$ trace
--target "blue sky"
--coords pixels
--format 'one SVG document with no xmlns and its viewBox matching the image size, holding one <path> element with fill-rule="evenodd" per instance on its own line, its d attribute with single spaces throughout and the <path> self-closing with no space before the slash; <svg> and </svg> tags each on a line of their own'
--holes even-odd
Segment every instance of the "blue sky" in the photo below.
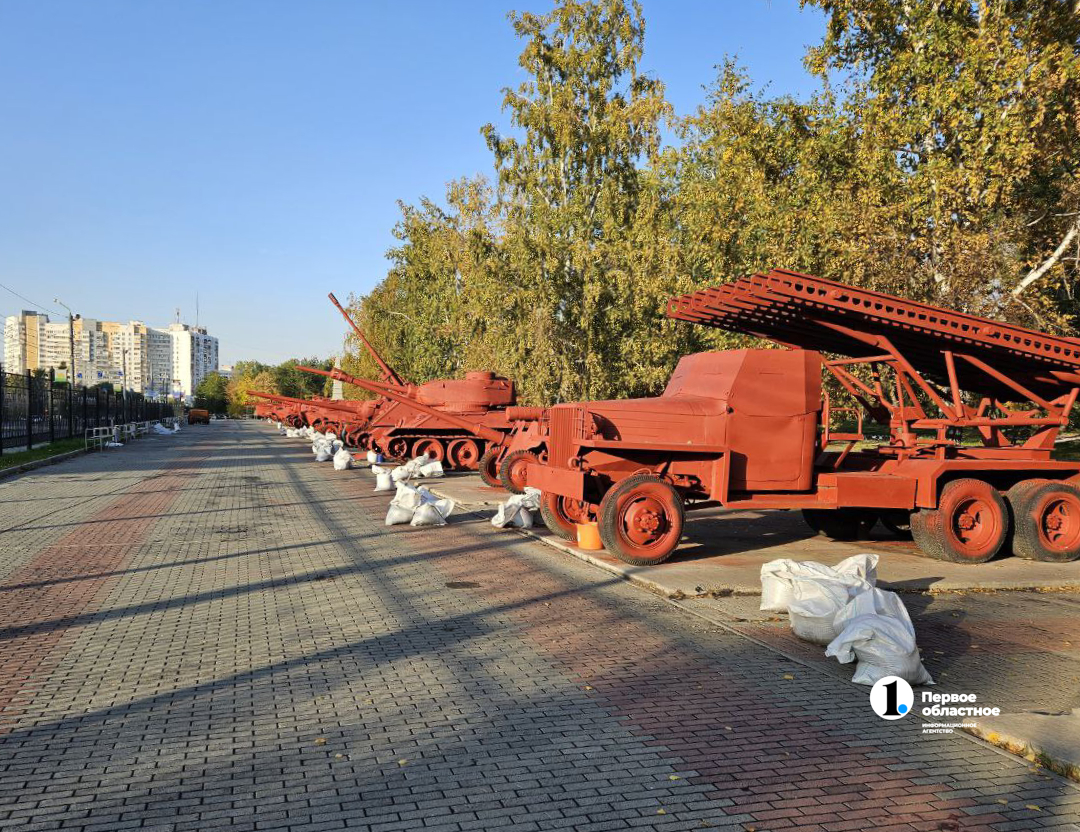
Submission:
<svg viewBox="0 0 1080 832">
<path fill-rule="evenodd" d="M 183 320 L 193 322 L 198 294 L 201 322 L 220 338 L 222 363 L 253 357 L 267 362 L 340 350 L 343 323 L 324 295 L 364 293 L 383 277 L 399 201 L 441 196 L 448 180 L 493 169 L 479 130 L 485 122 L 507 123 L 500 111 L 502 88 L 520 82 L 519 45 L 505 16 L 511 8 L 547 11 L 547 0 L 379 3 L 344 0 L 0 0 L 0 282 L 50 311 L 57 296 L 83 316 L 166 325 L 179 306 Z M 797 0 L 643 0 L 647 39 L 642 69 L 666 82 L 668 98 L 679 114 L 693 111 L 723 56 L 732 54 L 773 91 L 804 95 L 815 86 L 801 65 L 805 47 L 821 38 L 825 22 L 818 10 L 799 10 Z M 0 288 L 0 316 L 31 306 Z"/>
</svg>

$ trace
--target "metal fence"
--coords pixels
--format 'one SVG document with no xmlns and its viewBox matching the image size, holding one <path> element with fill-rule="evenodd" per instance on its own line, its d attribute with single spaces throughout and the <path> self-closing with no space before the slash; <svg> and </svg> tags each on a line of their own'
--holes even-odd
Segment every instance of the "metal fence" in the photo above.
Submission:
<svg viewBox="0 0 1080 832">
<path fill-rule="evenodd" d="M 15 448 L 29 449 L 38 444 L 66 438 L 83 437 L 87 429 L 167 418 L 174 415 L 174 404 L 166 399 L 150 400 L 141 394 L 130 391 L 117 393 L 106 387 L 70 387 L 66 384 L 54 382 L 50 375 L 0 373 L 0 450 Z"/>
</svg>

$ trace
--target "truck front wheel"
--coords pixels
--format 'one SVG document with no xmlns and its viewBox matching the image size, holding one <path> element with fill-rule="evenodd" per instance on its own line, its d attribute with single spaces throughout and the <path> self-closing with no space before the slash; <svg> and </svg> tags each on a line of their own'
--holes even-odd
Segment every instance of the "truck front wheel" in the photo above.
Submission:
<svg viewBox="0 0 1080 832">
<path fill-rule="evenodd" d="M 547 528 L 554 534 L 566 540 L 573 542 L 577 542 L 577 524 L 588 522 L 588 507 L 584 502 L 549 492 L 542 492 L 540 500 L 541 515 Z"/>
<path fill-rule="evenodd" d="M 684 505 L 681 497 L 670 484 L 651 475 L 642 474 L 629 477 L 612 487 L 601 500 L 599 515 L 599 530 L 601 539 L 608 552 L 626 563 L 642 566 L 660 563 L 670 557 L 678 545 L 684 526 Z"/>
</svg>

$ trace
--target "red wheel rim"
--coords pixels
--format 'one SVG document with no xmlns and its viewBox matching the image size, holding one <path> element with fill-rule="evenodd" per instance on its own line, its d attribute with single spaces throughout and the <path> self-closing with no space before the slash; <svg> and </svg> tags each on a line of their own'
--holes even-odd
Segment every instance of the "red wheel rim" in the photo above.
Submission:
<svg viewBox="0 0 1080 832">
<path fill-rule="evenodd" d="M 523 491 L 527 484 L 527 467 L 530 463 L 536 461 L 529 457 L 520 457 L 511 461 L 507 474 L 510 481 L 516 488 Z"/>
<path fill-rule="evenodd" d="M 967 496 L 958 501 L 951 514 L 950 523 L 950 530 L 961 554 L 970 557 L 981 557 L 994 545 L 1000 533 L 1001 521 L 997 507 L 988 500 L 978 496 Z"/>
<path fill-rule="evenodd" d="M 656 550 L 669 551 L 672 542 L 671 538 L 679 533 L 673 522 L 676 512 L 675 507 L 670 504 L 670 495 L 661 484 L 643 484 L 621 498 L 616 511 L 616 530 L 626 547 L 646 555 Z"/>
<path fill-rule="evenodd" d="M 1080 544 L 1080 500 L 1072 494 L 1058 492 L 1050 494 L 1038 509 L 1038 528 L 1043 545 L 1050 550 L 1061 552 L 1074 551 Z"/>
<path fill-rule="evenodd" d="M 425 454 L 432 460 L 441 461 L 445 459 L 445 451 L 441 442 L 433 439 L 419 440 L 413 448 L 413 456 L 418 457 Z"/>
<path fill-rule="evenodd" d="M 476 467 L 480 456 L 479 448 L 473 440 L 458 440 L 451 444 L 448 451 L 451 460 L 456 467 L 467 468 L 471 468 Z"/>
<path fill-rule="evenodd" d="M 584 501 L 576 500 L 562 496 L 557 499 L 557 509 L 560 515 L 573 524 L 579 524 L 588 522 L 589 518 L 589 514 L 587 505 Z"/>
<path fill-rule="evenodd" d="M 388 451 L 390 455 L 396 458 L 403 458 L 407 455 L 408 447 L 408 442 L 402 438 L 391 439 L 388 445 Z"/>
</svg>

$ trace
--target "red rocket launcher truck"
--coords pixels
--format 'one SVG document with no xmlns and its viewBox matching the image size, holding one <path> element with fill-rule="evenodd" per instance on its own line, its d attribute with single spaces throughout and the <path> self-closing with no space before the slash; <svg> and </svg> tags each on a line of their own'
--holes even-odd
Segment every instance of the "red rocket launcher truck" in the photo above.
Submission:
<svg viewBox="0 0 1080 832">
<path fill-rule="evenodd" d="M 769 340 L 779 347 L 692 354 L 680 361 L 661 397 L 561 404 L 548 409 L 547 462 L 527 465 L 527 484 L 541 489 L 544 523 L 555 533 L 572 540 L 578 523 L 597 521 L 602 542 L 611 554 L 631 564 L 655 564 L 672 556 L 683 533 L 685 510 L 710 506 L 738 509 L 800 509 L 811 528 L 837 539 L 857 539 L 879 520 L 896 531 L 909 528 L 918 546 L 931 557 L 962 563 L 983 563 L 1009 546 L 1019 556 L 1047 561 L 1072 561 L 1080 555 L 1080 462 L 1055 460 L 1051 452 L 1080 392 L 1080 340 L 1052 335 L 781 269 L 671 299 L 667 314 L 672 318 Z M 837 407 L 823 391 L 822 373 L 829 373 L 858 407 Z M 864 415 L 885 427 L 888 439 L 870 443 L 864 434 Z"/>
</svg>

